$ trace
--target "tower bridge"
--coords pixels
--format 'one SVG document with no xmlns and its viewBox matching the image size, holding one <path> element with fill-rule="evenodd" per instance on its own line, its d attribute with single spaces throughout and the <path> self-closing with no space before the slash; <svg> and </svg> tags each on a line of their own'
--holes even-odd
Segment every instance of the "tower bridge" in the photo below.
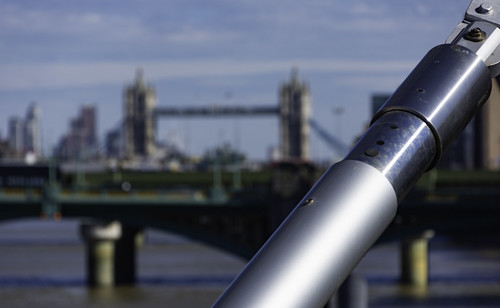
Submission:
<svg viewBox="0 0 500 308">
<path fill-rule="evenodd" d="M 144 81 L 142 71 L 138 70 L 135 83 L 125 88 L 124 99 L 125 114 L 123 123 L 113 132 L 115 136 L 119 136 L 119 131 L 124 130 L 125 155 L 128 159 L 137 156 L 152 156 L 156 147 L 156 129 L 161 118 L 198 117 L 261 117 L 266 116 L 277 117 L 279 121 L 280 153 L 283 160 L 309 161 L 311 157 L 310 150 L 310 137 L 312 129 L 336 152 L 342 156 L 346 153 L 347 148 L 336 137 L 331 135 L 312 118 L 312 106 L 309 85 L 299 79 L 297 69 L 293 69 L 290 80 L 282 84 L 279 90 L 279 103 L 275 105 L 248 106 L 234 105 L 184 106 L 180 107 L 172 106 L 157 106 L 155 89 Z M 116 139 L 111 138 L 107 142 L 108 152 L 119 152 L 116 148 L 120 142 L 112 141 Z"/>
<path fill-rule="evenodd" d="M 299 80 L 297 70 L 293 69 L 290 80 L 282 85 L 279 92 L 279 104 L 275 106 L 226 106 L 216 105 L 206 106 L 172 107 L 156 106 L 156 96 L 154 88 L 144 83 L 142 71 L 138 71 L 135 84 L 128 87 L 125 92 L 125 133 L 126 155 L 131 158 L 135 155 L 149 156 L 154 152 L 157 121 L 164 117 L 218 117 L 227 116 L 236 117 L 263 116 L 277 116 L 280 121 L 280 139 L 281 157 L 286 160 L 310 160 L 310 133 L 311 103 L 309 85 Z"/>
<path fill-rule="evenodd" d="M 156 107 L 153 114 L 155 118 L 164 117 L 187 116 L 185 117 L 208 116 L 267 116 L 265 115 L 275 116 L 280 114 L 280 107 L 264 106 L 227 106 L 214 105 L 206 107 L 194 107 L 196 106 L 188 107 Z"/>
</svg>

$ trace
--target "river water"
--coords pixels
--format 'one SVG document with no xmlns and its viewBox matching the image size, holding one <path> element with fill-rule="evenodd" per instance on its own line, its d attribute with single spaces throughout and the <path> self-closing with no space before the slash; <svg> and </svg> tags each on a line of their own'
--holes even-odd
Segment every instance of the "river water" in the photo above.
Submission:
<svg viewBox="0 0 500 308">
<path fill-rule="evenodd" d="M 75 220 L 64 220 L 60 222 L 26 220 L 0 223 L 0 307 L 72 307 L 209 307 L 246 263 L 244 260 L 179 236 L 147 230 L 145 243 L 138 251 L 138 281 L 137 286 L 109 288 L 87 288 L 85 284 L 85 248 L 79 236 L 79 222 Z M 424 290 L 404 287 L 398 284 L 399 272 L 399 246 L 395 243 L 377 246 L 371 250 L 356 269 L 355 274 L 364 277 L 368 283 L 369 301 L 371 307 L 500 307 L 500 245 L 500 241 L 493 239 L 485 243 L 469 243 L 465 245 L 436 238 L 431 242 L 430 265 L 430 286 Z"/>
<path fill-rule="evenodd" d="M 138 251 L 138 285 L 131 287 L 103 288 L 87 288 L 85 284 L 85 248 L 79 236 L 79 221 L 64 221 L 59 222 L 41 221 L 19 221 L 0 224 L 0 307 L 120 307 L 210 307 L 227 285 L 242 268 L 246 262 L 230 255 L 184 238 L 153 231 L 146 231 L 146 243 Z"/>
</svg>

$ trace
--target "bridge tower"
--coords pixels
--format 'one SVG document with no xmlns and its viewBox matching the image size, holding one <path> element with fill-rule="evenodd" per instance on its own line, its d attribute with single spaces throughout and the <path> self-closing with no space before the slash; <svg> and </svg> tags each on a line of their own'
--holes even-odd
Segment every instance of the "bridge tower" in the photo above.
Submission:
<svg viewBox="0 0 500 308">
<path fill-rule="evenodd" d="M 145 83 L 142 69 L 138 69 L 136 75 L 135 83 L 127 87 L 124 94 L 125 124 L 125 154 L 127 158 L 133 158 L 137 156 L 142 156 L 147 157 L 153 155 L 156 149 L 155 140 L 155 125 L 153 113 L 156 106 L 156 93 L 153 87 Z"/>
<path fill-rule="evenodd" d="M 291 159 L 310 160 L 310 129 L 311 103 L 309 85 L 304 82 L 300 82 L 298 76 L 298 70 L 294 68 L 289 82 L 282 85 L 280 89 L 280 114 L 281 148 L 282 158 L 286 160 Z"/>
</svg>

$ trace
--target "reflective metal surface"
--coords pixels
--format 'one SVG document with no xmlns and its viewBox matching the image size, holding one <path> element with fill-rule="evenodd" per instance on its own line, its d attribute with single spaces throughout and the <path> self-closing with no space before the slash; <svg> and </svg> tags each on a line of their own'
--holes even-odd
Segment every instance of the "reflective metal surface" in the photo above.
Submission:
<svg viewBox="0 0 500 308">
<path fill-rule="evenodd" d="M 213 307 L 323 307 L 334 291 L 343 281 L 387 226 L 395 215 L 397 204 L 395 193 L 389 181 L 376 169 L 362 162 L 354 161 L 343 161 L 331 167 L 323 176 L 316 186 L 311 190 L 268 242 L 250 262 L 250 263 Z"/>
<path fill-rule="evenodd" d="M 500 37 L 498 28 L 500 25 L 500 4 L 498 1 L 472 0 L 467 10 L 463 21 L 459 23 L 447 39 L 445 43 L 460 45 L 475 51 L 484 49 L 478 53 L 489 69 L 492 77 L 500 76 L 500 48 L 499 43 Z M 468 42 L 464 39 L 470 30 L 477 28 L 486 33 L 488 42 L 485 44 L 490 46 L 482 46 L 483 42 L 476 43 Z"/>
<path fill-rule="evenodd" d="M 465 15 L 465 19 L 471 21 L 486 21 L 490 23 L 495 25 L 500 26 L 499 13 L 500 15 L 500 4 L 498 1 L 486 0 L 472 0 L 467 10 Z"/>
<path fill-rule="evenodd" d="M 434 166 L 439 159 L 442 153 L 465 127 L 488 97 L 491 89 L 491 78 L 487 67 L 481 59 L 468 49 L 457 45 L 441 45 L 432 49 L 417 66 L 381 109 L 374 118 L 373 123 L 384 114 L 388 112 L 399 111 L 412 113 L 422 119 L 434 133 L 437 145 L 436 154 L 430 167 Z"/>
<path fill-rule="evenodd" d="M 349 154 L 345 159 L 363 161 L 373 166 L 381 172 L 391 183 L 395 190 L 399 200 L 401 200 L 415 182 L 431 164 L 436 153 L 436 143 L 432 132 L 424 121 L 411 113 L 398 111 L 386 113 L 377 120 Z"/>
<path fill-rule="evenodd" d="M 489 27 L 486 32 L 480 29 L 473 30 L 484 36 L 472 50 L 456 44 L 445 44 L 433 48 L 422 60 L 373 119 L 371 127 L 346 158 L 328 170 L 220 298 L 214 307 L 323 307 L 327 301 L 394 217 L 397 205 L 425 170 L 432 168 L 455 138 L 462 131 L 489 96 L 491 88 L 491 72 L 485 64 L 500 41 L 497 35 L 490 36 L 496 29 Z M 467 34 L 469 21 L 463 21 L 452 34 L 462 37 Z M 498 10 L 495 4 L 491 9 L 473 1 L 472 5 L 481 6 L 478 14 L 487 15 Z"/>
</svg>

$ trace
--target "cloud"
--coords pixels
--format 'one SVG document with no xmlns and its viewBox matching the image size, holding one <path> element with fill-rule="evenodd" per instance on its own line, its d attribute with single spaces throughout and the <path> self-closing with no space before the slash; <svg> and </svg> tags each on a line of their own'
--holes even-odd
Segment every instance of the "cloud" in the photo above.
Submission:
<svg viewBox="0 0 500 308">
<path fill-rule="evenodd" d="M 301 70 L 311 72 L 346 73 L 372 73 L 405 72 L 412 68 L 414 63 L 410 61 L 358 61 L 343 59 L 298 59 L 266 61 L 209 60 L 157 61 L 145 62 L 141 64 L 150 80 L 177 78 L 187 78 L 233 76 L 243 76 L 286 72 L 293 66 L 298 66 Z M 18 90 L 52 88 L 75 87 L 106 84 L 122 84 L 128 80 L 131 75 L 139 65 L 131 62 L 94 62 L 90 63 L 65 63 L 16 65 L 0 64 L 0 90 Z"/>
<path fill-rule="evenodd" d="M 373 75 L 368 76 L 364 75 L 351 76 L 337 77 L 333 79 L 332 83 L 336 86 L 340 87 L 357 88 L 370 89 L 373 91 L 382 91 L 393 92 L 403 81 L 408 73 L 402 73 L 395 76 L 393 74 Z"/>
<path fill-rule="evenodd" d="M 142 38 L 145 32 L 136 19 L 95 11 L 82 12 L 64 11 L 54 8 L 32 8 L 10 7 L 5 9 L 0 5 L 0 38 L 4 41 L 11 42 L 11 46 L 3 46 L 3 55 L 14 54 L 20 54 L 29 60 L 39 57 L 53 57 L 66 52 L 74 47 L 83 50 L 94 48 L 98 45 L 111 45 L 119 41 Z"/>
<path fill-rule="evenodd" d="M 223 42 L 238 38 L 240 35 L 233 31 L 228 31 L 224 30 L 220 31 L 211 31 L 202 29 L 198 29 L 190 27 L 185 27 L 177 31 L 166 34 L 166 40 L 171 43 L 180 44 L 194 44 L 207 43 L 214 44 Z"/>
<path fill-rule="evenodd" d="M 415 7 L 416 11 L 422 16 L 428 16 L 430 11 L 429 7 L 425 5 L 416 3 Z"/>
<path fill-rule="evenodd" d="M 387 8 L 382 5 L 373 5 L 373 2 L 354 2 L 356 3 L 348 5 L 348 9 L 352 15 L 362 15 L 371 16 L 385 14 L 387 13 Z"/>
<path fill-rule="evenodd" d="M 64 0 L 35 1 L 29 0 L 0 0 L 0 109 L 0 123 L 7 123 L 7 118 L 14 113 L 25 113 L 17 107 L 34 99 L 43 105 L 46 135 L 54 142 L 67 128 L 67 119 L 75 115 L 80 102 L 99 102 L 101 131 L 114 124 L 121 113 L 121 88 L 132 81 L 136 67 L 143 67 L 146 79 L 157 87 L 159 101 L 206 103 L 223 99 L 225 91 L 232 90 L 235 94 L 231 102 L 263 104 L 276 101 L 276 87 L 283 78 L 287 78 L 292 66 L 298 66 L 302 78 L 310 82 L 316 116 L 326 123 L 332 122 L 326 115 L 321 119 L 322 105 L 330 116 L 331 104 L 349 102 L 343 127 L 344 137 L 351 131 L 357 134 L 360 119 L 365 115 L 370 92 L 393 91 L 429 48 L 442 42 L 461 19 L 470 0 L 424 0 L 413 2 L 354 0 L 350 1 L 322 0 L 283 0 L 267 1 L 257 0 L 169 1 L 109 0 L 70 1 Z"/>
</svg>

